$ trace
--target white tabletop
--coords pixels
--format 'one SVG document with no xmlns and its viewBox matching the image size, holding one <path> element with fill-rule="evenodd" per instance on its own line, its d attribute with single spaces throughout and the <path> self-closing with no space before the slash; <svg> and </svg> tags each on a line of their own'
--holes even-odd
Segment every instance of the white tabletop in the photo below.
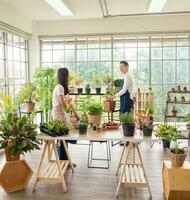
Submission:
<svg viewBox="0 0 190 200">
<path fill-rule="evenodd" d="M 83 134 L 79 134 L 79 130 L 75 129 L 70 130 L 68 135 L 64 136 L 56 137 L 52 137 L 45 134 L 41 133 L 37 136 L 38 139 L 49 140 L 84 140 L 103 141 L 121 141 L 138 142 L 143 141 L 148 142 L 157 140 L 160 139 L 156 137 L 153 131 L 152 137 L 144 137 L 142 131 L 138 130 L 136 130 L 134 136 L 132 137 L 127 137 L 123 135 L 122 128 L 121 128 L 117 130 L 102 131 L 100 132 L 94 131 L 93 129 L 89 128 L 87 132 L 87 134 L 81 135 Z"/>
</svg>

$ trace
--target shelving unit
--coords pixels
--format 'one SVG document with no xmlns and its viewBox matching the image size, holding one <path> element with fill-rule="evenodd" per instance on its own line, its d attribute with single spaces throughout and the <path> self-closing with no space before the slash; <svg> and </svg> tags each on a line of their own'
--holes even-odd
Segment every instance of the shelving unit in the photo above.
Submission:
<svg viewBox="0 0 190 200">
<path fill-rule="evenodd" d="M 183 114 L 177 113 L 177 116 L 173 116 L 172 114 L 169 114 L 169 105 L 173 105 L 172 104 L 175 106 L 180 105 L 187 105 L 187 106 L 189 105 L 190 107 L 190 102 L 189 97 L 187 101 L 187 98 L 185 101 L 181 101 L 177 100 L 178 101 L 172 100 L 168 100 L 167 98 L 166 103 L 166 107 L 165 112 L 164 123 L 167 123 L 168 118 L 173 119 L 181 119 L 185 118 L 186 114 L 185 116 L 183 112 Z M 170 97 L 171 94 L 175 95 L 176 98 L 176 94 L 180 94 L 180 95 L 184 94 L 186 95 L 190 95 L 190 91 L 179 91 L 175 90 L 177 91 L 168 91 L 167 96 L 168 97 Z"/>
</svg>

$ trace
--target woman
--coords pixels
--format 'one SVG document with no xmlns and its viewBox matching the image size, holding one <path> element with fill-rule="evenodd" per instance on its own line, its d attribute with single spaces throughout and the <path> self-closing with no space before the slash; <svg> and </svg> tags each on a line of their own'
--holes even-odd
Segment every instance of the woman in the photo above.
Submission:
<svg viewBox="0 0 190 200">
<path fill-rule="evenodd" d="M 64 111 L 66 108 L 68 104 L 72 109 L 74 115 L 77 120 L 79 120 L 79 116 L 70 100 L 71 99 L 67 96 L 69 93 L 68 85 L 69 77 L 69 72 L 67 68 L 59 68 L 57 74 L 57 84 L 54 89 L 53 93 L 52 102 L 53 106 L 52 113 L 53 120 L 58 120 L 62 122 L 67 124 L 67 119 Z M 68 159 L 64 148 L 62 143 L 60 143 L 58 148 L 59 158 L 61 160 L 66 160 Z M 76 141 L 71 140 L 69 141 L 65 141 L 68 143 L 76 143 Z"/>
<path fill-rule="evenodd" d="M 121 61 L 120 64 L 120 70 L 124 76 L 122 80 L 121 81 L 121 90 L 113 96 L 110 97 L 110 99 L 114 99 L 116 97 L 120 97 L 120 114 L 123 114 L 127 112 L 130 112 L 133 107 L 134 102 L 133 101 L 130 97 L 130 93 L 132 92 L 133 85 L 133 81 L 131 76 L 128 72 L 129 68 L 129 64 L 125 61 Z"/>
</svg>

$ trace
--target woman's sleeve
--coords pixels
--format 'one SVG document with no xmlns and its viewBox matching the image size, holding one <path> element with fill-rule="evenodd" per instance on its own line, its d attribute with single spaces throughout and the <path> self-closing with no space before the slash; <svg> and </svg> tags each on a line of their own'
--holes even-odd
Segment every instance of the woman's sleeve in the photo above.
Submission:
<svg viewBox="0 0 190 200">
<path fill-rule="evenodd" d="M 62 96 L 63 95 L 64 97 L 64 89 L 60 84 L 57 89 L 57 94 L 58 96 Z"/>
<path fill-rule="evenodd" d="M 126 93 L 126 92 L 128 88 L 129 83 L 127 82 L 129 81 L 126 75 L 124 78 L 124 83 L 122 88 L 119 92 L 115 94 L 115 97 L 119 97 Z"/>
</svg>

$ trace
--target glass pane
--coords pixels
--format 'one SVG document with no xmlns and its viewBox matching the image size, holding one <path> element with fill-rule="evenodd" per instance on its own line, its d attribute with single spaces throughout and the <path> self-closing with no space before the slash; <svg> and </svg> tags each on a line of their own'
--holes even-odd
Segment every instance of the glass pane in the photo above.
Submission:
<svg viewBox="0 0 190 200">
<path fill-rule="evenodd" d="M 88 48 L 99 48 L 99 38 L 88 38 Z"/>
<path fill-rule="evenodd" d="M 26 68 L 27 70 L 27 64 L 25 63 L 21 63 L 21 69 L 20 67 L 21 73 L 21 79 L 22 77 L 25 81 L 26 83 L 27 77 L 27 73 Z"/>
<path fill-rule="evenodd" d="M 20 48 L 24 48 L 22 49 L 26 48 L 25 42 L 26 44 L 26 42 L 27 41 L 22 38 L 20 38 Z"/>
<path fill-rule="evenodd" d="M 54 50 L 53 53 L 53 62 L 60 62 L 64 61 L 64 51 L 62 50 Z"/>
<path fill-rule="evenodd" d="M 162 61 L 152 61 L 151 64 L 151 83 L 154 84 L 161 84 L 162 82 Z"/>
<path fill-rule="evenodd" d="M 163 59 L 175 59 L 175 52 L 176 48 L 174 47 L 164 47 L 163 50 Z"/>
<path fill-rule="evenodd" d="M 111 49 L 101 49 L 101 60 L 104 61 L 110 61 L 111 59 Z"/>
<path fill-rule="evenodd" d="M 149 73 L 149 62 L 147 61 L 139 61 L 138 66 L 138 84 L 148 84 L 149 80 L 148 81 Z"/>
<path fill-rule="evenodd" d="M 178 47 L 177 50 L 177 59 L 189 59 L 189 47 Z"/>
<path fill-rule="evenodd" d="M 99 59 L 99 49 L 91 49 L 93 50 L 88 50 L 88 60 L 91 61 L 98 61 Z"/>
<path fill-rule="evenodd" d="M 126 38 L 125 41 L 125 47 L 137 47 L 137 39 L 135 38 Z"/>
<path fill-rule="evenodd" d="M 75 73 L 75 63 L 73 62 L 67 62 L 69 63 L 65 63 L 65 67 L 69 69 L 69 72 L 70 74 Z"/>
<path fill-rule="evenodd" d="M 137 81 L 137 76 L 138 78 L 137 73 L 137 62 L 135 61 L 130 61 L 128 62 L 129 64 L 129 72 L 132 76 L 133 80 L 133 84 L 136 85 Z"/>
<path fill-rule="evenodd" d="M 0 42 L 0 59 L 3 59 L 3 46 Z"/>
<path fill-rule="evenodd" d="M 178 60 L 177 63 L 177 83 L 184 84 L 188 83 L 189 79 L 189 60 Z"/>
<path fill-rule="evenodd" d="M 53 49 L 59 50 L 63 50 L 64 48 L 63 41 L 55 40 L 53 42 Z"/>
<path fill-rule="evenodd" d="M 14 78 L 18 78 L 19 79 L 21 75 L 20 72 L 20 63 L 18 62 L 14 62 Z"/>
<path fill-rule="evenodd" d="M 163 103 L 162 94 L 161 96 L 162 92 L 162 85 L 153 85 L 152 87 L 154 94 L 155 105 L 156 104 L 162 104 Z"/>
<path fill-rule="evenodd" d="M 42 51 L 42 61 L 45 62 L 52 62 L 52 51 Z"/>
<path fill-rule="evenodd" d="M 188 37 L 178 37 L 177 40 L 177 45 L 180 46 L 189 46 L 189 42 Z"/>
<path fill-rule="evenodd" d="M 75 59 L 75 50 L 65 50 L 65 61 L 74 61 Z"/>
<path fill-rule="evenodd" d="M 13 49 L 13 58 L 15 61 L 19 61 L 20 59 L 20 49 L 15 47 Z"/>
<path fill-rule="evenodd" d="M 77 50 L 77 61 L 87 61 L 87 50 Z"/>
<path fill-rule="evenodd" d="M 24 62 L 26 61 L 26 51 L 23 49 L 21 49 L 21 61 Z"/>
<path fill-rule="evenodd" d="M 13 35 L 13 45 L 17 47 L 21 46 L 20 45 L 19 36 Z"/>
<path fill-rule="evenodd" d="M 75 49 L 75 40 L 73 39 L 67 39 L 66 41 L 65 39 L 64 46 L 65 44 L 65 49 Z"/>
<path fill-rule="evenodd" d="M 3 34 L 0 30 L 0 43 L 3 43 Z"/>
<path fill-rule="evenodd" d="M 0 79 L 5 79 L 4 68 L 5 67 L 4 64 L 3 60 L 0 60 Z"/>
<path fill-rule="evenodd" d="M 115 60 L 119 61 L 124 60 L 124 49 L 113 49 L 113 60 Z"/>
<path fill-rule="evenodd" d="M 136 60 L 137 58 L 137 48 L 126 48 L 125 51 L 125 59 L 128 60 Z"/>
<path fill-rule="evenodd" d="M 7 37 L 7 43 L 10 45 L 12 45 L 12 34 L 9 34 L 8 32 Z"/>
<path fill-rule="evenodd" d="M 82 49 L 80 48 L 85 49 L 87 48 L 87 39 L 83 38 L 85 39 L 77 39 L 77 48 Z"/>
<path fill-rule="evenodd" d="M 162 38 L 158 38 L 160 37 L 156 38 L 157 37 L 154 38 L 155 37 L 151 38 L 151 46 L 157 47 L 162 46 Z"/>
<path fill-rule="evenodd" d="M 111 38 L 101 38 L 101 42 L 100 40 L 101 44 L 101 48 L 111 48 Z"/>
<path fill-rule="evenodd" d="M 122 38 L 114 38 L 113 41 L 113 47 L 116 48 L 123 48 L 124 46 L 124 39 Z"/>
<path fill-rule="evenodd" d="M 114 79 L 118 79 L 122 77 L 123 76 L 121 72 L 120 73 L 119 62 L 114 62 L 113 65 L 113 77 Z"/>
<path fill-rule="evenodd" d="M 174 84 L 175 82 L 175 62 L 173 61 L 163 61 L 163 83 L 166 84 Z"/>
<path fill-rule="evenodd" d="M 9 78 L 13 78 L 14 77 L 13 73 L 14 74 L 13 62 L 8 62 L 8 76 Z"/>
<path fill-rule="evenodd" d="M 52 65 L 54 64 L 50 63 L 43 62 L 42 65 L 42 67 L 50 67 L 50 68 L 54 66 Z"/>
<path fill-rule="evenodd" d="M 158 60 L 162 59 L 162 48 L 152 48 L 151 51 L 151 58 L 154 60 Z"/>
<path fill-rule="evenodd" d="M 163 46 L 176 46 L 176 38 L 174 37 L 166 37 L 168 38 L 163 38 Z"/>
<path fill-rule="evenodd" d="M 7 50 L 8 48 L 8 60 L 13 60 L 13 47 L 12 46 L 8 46 Z"/>
<path fill-rule="evenodd" d="M 149 60 L 149 48 L 138 48 L 138 59 L 141 60 Z"/>
<path fill-rule="evenodd" d="M 42 44 L 42 49 L 45 50 L 51 50 L 52 48 L 52 41 L 50 40 L 46 40 L 48 41 L 43 41 Z"/>
<path fill-rule="evenodd" d="M 149 47 L 149 42 L 148 38 L 138 38 L 138 47 Z"/>
</svg>

